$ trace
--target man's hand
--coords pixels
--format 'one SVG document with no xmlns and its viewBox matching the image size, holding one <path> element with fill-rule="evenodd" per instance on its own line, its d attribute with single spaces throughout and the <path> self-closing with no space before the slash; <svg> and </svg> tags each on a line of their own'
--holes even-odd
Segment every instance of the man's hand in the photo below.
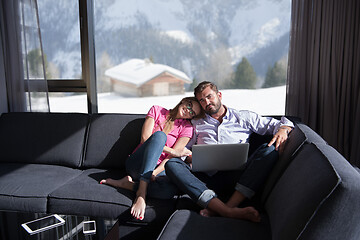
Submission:
<svg viewBox="0 0 360 240">
<path fill-rule="evenodd" d="M 284 145 L 283 143 L 287 140 L 288 136 L 288 135 L 292 129 L 291 127 L 283 126 L 281 126 L 271 140 L 268 145 L 269 146 L 273 145 L 275 142 L 275 148 L 278 152 L 280 146 L 280 151 L 284 150 L 282 149 Z"/>
</svg>

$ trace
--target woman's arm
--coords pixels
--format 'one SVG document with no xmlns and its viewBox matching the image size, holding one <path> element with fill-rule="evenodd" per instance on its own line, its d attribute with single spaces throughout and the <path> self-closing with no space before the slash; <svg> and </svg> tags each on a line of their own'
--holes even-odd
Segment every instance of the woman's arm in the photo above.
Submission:
<svg viewBox="0 0 360 240">
<path fill-rule="evenodd" d="M 165 158 L 154 170 L 152 174 L 151 181 L 154 181 L 156 176 L 160 173 L 165 170 L 165 163 L 171 158 L 169 157 L 167 158 Z"/>
<path fill-rule="evenodd" d="M 187 156 L 191 155 L 192 152 L 189 150 L 185 148 L 190 139 L 189 137 L 180 137 L 176 142 L 172 148 L 165 146 L 163 150 L 163 152 L 164 152 L 172 156 L 173 157 L 178 157 Z"/>
<path fill-rule="evenodd" d="M 155 120 L 152 118 L 148 116 L 145 119 L 145 121 L 142 127 L 142 130 L 140 143 L 143 144 L 152 134 L 153 129 L 155 124 Z"/>
<path fill-rule="evenodd" d="M 172 148 L 165 146 L 163 151 L 169 154 L 169 156 L 162 161 L 155 169 L 153 172 L 152 181 L 154 180 L 156 175 L 157 175 L 165 169 L 164 167 L 166 162 L 171 158 L 174 157 L 178 157 L 191 155 L 191 151 L 185 148 L 186 144 L 189 142 L 190 138 L 188 137 L 180 137 L 176 142 Z"/>
</svg>

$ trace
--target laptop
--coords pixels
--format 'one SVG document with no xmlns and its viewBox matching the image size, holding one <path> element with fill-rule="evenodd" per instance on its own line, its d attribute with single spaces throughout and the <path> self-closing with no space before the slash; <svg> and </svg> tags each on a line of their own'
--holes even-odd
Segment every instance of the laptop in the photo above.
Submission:
<svg viewBox="0 0 360 240">
<path fill-rule="evenodd" d="M 241 168 L 247 161 L 248 154 L 249 148 L 249 143 L 240 143 L 236 144 L 216 144 L 192 145 L 192 171 L 197 172 L 221 171 L 230 170 L 236 170 Z"/>
</svg>

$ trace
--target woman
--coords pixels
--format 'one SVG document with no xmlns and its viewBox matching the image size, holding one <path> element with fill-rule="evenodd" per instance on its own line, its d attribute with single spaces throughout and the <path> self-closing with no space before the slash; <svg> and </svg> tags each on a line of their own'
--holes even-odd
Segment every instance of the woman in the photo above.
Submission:
<svg viewBox="0 0 360 240">
<path fill-rule="evenodd" d="M 166 187 L 171 185 L 165 185 L 160 176 L 165 176 L 164 165 L 171 158 L 191 155 L 191 151 L 185 148 L 193 133 L 193 129 L 190 120 L 194 118 L 203 118 L 205 113 L 195 97 L 185 97 L 172 109 L 168 110 L 162 107 L 156 105 L 152 106 L 147 115 L 143 124 L 140 144 L 129 157 L 126 161 L 126 170 L 129 175 L 119 180 L 109 179 L 101 180 L 99 184 L 105 184 L 130 190 L 136 191 L 136 198 L 131 209 L 131 213 L 134 218 L 142 220 L 144 217 L 146 205 L 145 199 L 148 192 L 152 197 L 165 198 L 172 198 L 175 193 Z M 158 187 L 148 189 L 150 181 L 151 185 L 157 185 Z M 166 186 L 161 188 L 162 185 Z"/>
</svg>

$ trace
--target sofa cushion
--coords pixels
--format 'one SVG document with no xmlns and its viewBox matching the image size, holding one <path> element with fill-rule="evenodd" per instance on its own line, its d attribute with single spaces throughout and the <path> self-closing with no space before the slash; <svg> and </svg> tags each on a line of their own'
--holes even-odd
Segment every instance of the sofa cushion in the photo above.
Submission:
<svg viewBox="0 0 360 240">
<path fill-rule="evenodd" d="M 71 181 L 51 193 L 49 197 L 49 213 L 56 213 L 102 217 L 107 218 L 119 218 L 129 220 L 133 220 L 130 214 L 130 208 L 135 197 L 135 193 L 128 190 L 117 188 L 119 189 L 107 185 L 99 184 L 100 180 L 108 178 L 119 179 L 127 175 L 124 170 L 87 169 L 83 171 L 83 173 Z M 157 218 L 162 216 L 168 218 L 175 209 L 175 201 L 173 200 L 147 199 L 147 206 L 144 220 L 142 222 L 150 222 Z"/>
<path fill-rule="evenodd" d="M 85 160 L 83 164 L 84 168 L 124 168 L 125 161 L 139 143 L 140 139 L 142 126 L 146 115 L 134 114 L 93 114 L 91 119 L 86 150 Z"/>
<path fill-rule="evenodd" d="M 254 223 L 249 221 L 217 217 L 204 217 L 190 210 L 177 210 L 169 219 L 167 223 L 164 227 L 158 239 L 159 240 L 172 240 L 170 239 L 178 240 L 185 239 L 183 240 L 194 239 L 245 239 L 271 239 L 271 235 L 269 223 L 266 217 L 264 215 L 260 223 Z"/>
<path fill-rule="evenodd" d="M 79 167 L 81 164 L 88 117 L 86 114 L 74 113 L 70 114 L 66 113 L 26 113 L 9 113 L 3 114 L 0 118 L 0 162 L 23 163 L 34 163 L 58 165 L 73 167 Z"/>
<path fill-rule="evenodd" d="M 321 206 L 332 194 L 339 184 L 341 180 L 328 158 L 313 144 L 305 144 L 295 157 L 274 187 L 268 198 L 265 207 L 270 219 L 273 239 L 297 239 Z M 335 158 L 342 157 L 336 154 Z"/>
<path fill-rule="evenodd" d="M 285 142 L 284 151 L 279 154 L 279 158 L 277 162 L 274 166 L 267 180 L 263 190 L 261 198 L 263 203 L 265 202 L 272 189 L 277 181 L 291 161 L 293 157 L 305 142 L 307 138 L 304 132 L 302 132 L 300 128 L 296 125 L 294 129 L 290 132 L 288 140 Z"/>
<path fill-rule="evenodd" d="M 1 163 L 0 172 L 0 209 L 7 211 L 15 211 L 37 213 L 47 213 L 47 203 L 48 195 L 63 184 L 70 181 L 82 172 L 78 170 L 61 166 L 36 164 Z"/>
<path fill-rule="evenodd" d="M 335 149 L 328 145 L 319 145 L 318 148 L 328 159 L 341 179 L 341 181 L 336 188 L 330 195 L 321 205 L 306 226 L 299 239 L 331 239 L 335 240 L 340 239 L 360 239 L 360 211 L 357 210 L 360 209 L 360 175 L 356 168 L 350 165 L 348 161 L 339 154 Z"/>
<path fill-rule="evenodd" d="M 84 170 L 79 176 L 66 184 L 55 190 L 49 195 L 49 213 L 57 213 L 77 215 L 107 217 L 112 216 L 114 219 L 127 210 L 132 203 L 131 198 L 132 194 L 128 191 L 124 190 L 120 190 L 107 186 L 99 184 L 100 179 L 111 177 L 116 179 L 125 176 L 125 172 L 121 171 L 111 171 L 95 169 Z"/>
<path fill-rule="evenodd" d="M 309 143 L 313 143 L 319 145 L 327 145 L 327 142 L 321 138 L 318 134 L 306 125 L 302 123 L 296 123 L 294 128 L 289 135 L 289 137 L 285 144 L 283 152 L 280 153 L 278 162 L 274 166 L 267 180 L 262 193 L 261 200 L 263 204 L 269 195 L 272 189 L 277 181 L 283 173 L 294 157 L 305 142 Z"/>
</svg>

